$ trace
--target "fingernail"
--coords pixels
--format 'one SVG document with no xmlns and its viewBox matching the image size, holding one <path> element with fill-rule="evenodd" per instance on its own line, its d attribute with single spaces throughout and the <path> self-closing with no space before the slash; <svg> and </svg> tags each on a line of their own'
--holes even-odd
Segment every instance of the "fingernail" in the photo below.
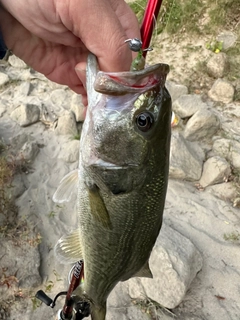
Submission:
<svg viewBox="0 0 240 320">
<path fill-rule="evenodd" d="M 85 69 L 75 68 L 75 71 L 77 75 L 82 83 L 85 89 L 86 87 L 86 71 Z"/>
</svg>

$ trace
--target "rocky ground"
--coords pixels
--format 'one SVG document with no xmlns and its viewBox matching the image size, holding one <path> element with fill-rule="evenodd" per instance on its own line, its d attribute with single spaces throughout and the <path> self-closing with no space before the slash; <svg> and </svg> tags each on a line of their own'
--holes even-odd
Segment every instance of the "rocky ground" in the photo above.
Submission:
<svg viewBox="0 0 240 320">
<path fill-rule="evenodd" d="M 229 56 L 222 52 L 215 54 L 205 48 L 206 39 L 194 40 L 194 51 L 192 39 L 186 39 L 177 43 L 162 35 L 157 41 L 156 47 L 149 57 L 149 63 L 162 62 L 170 64 L 172 70 L 169 76 L 167 86 L 172 96 L 175 119 L 172 135 L 170 176 L 163 227 L 152 254 L 150 264 L 155 279 L 136 278 L 118 285 L 109 297 L 107 319 L 132 320 L 138 319 L 221 320 L 238 320 L 240 316 L 240 257 L 239 252 L 240 232 L 240 103 L 236 99 L 239 93 L 239 79 L 227 80 Z M 18 320 L 20 314 L 23 319 L 52 319 L 61 303 L 53 310 L 39 303 L 33 296 L 40 287 L 52 297 L 66 289 L 66 281 L 69 268 L 58 264 L 54 257 L 53 246 L 62 235 L 73 228 L 76 222 L 74 211 L 74 201 L 67 205 L 55 205 L 51 198 L 63 176 L 78 166 L 79 135 L 82 118 L 81 98 L 67 88 L 53 83 L 31 69 L 15 56 L 11 56 L 7 61 L 0 61 L 0 120 L 1 156 L 6 156 L 16 172 L 6 197 L 15 200 L 18 210 L 13 208 L 8 216 L 0 211 L 0 262 L 0 319 Z M 225 46 L 235 46 L 238 40 L 234 33 L 223 33 Z M 206 62 L 206 71 L 199 72 L 199 62 Z"/>
</svg>

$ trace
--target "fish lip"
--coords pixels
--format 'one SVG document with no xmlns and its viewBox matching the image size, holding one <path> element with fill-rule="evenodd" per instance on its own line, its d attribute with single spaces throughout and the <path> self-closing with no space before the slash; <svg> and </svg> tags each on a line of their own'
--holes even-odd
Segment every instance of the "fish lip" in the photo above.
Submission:
<svg viewBox="0 0 240 320">
<path fill-rule="evenodd" d="M 137 71 L 117 72 L 107 72 L 99 71 L 96 75 L 94 83 L 94 90 L 100 93 L 108 95 L 124 95 L 130 93 L 137 93 L 139 94 L 153 89 L 160 85 L 160 86 L 164 86 L 166 79 L 166 77 L 169 72 L 169 66 L 166 64 L 155 64 L 157 65 L 150 66 L 142 70 Z"/>
<path fill-rule="evenodd" d="M 99 160 L 96 161 L 90 164 L 91 166 L 98 167 L 103 167 L 109 169 L 126 169 L 130 167 L 138 167 L 139 165 L 134 163 L 128 164 L 117 164 L 110 162 L 99 159 Z"/>
</svg>

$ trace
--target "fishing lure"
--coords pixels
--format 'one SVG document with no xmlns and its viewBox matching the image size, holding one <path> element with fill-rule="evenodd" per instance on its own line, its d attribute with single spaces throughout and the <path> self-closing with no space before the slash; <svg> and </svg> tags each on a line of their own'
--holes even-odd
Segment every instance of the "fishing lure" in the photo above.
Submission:
<svg viewBox="0 0 240 320">
<path fill-rule="evenodd" d="M 144 53 L 148 51 L 152 51 L 153 49 L 149 47 L 150 48 L 143 49 L 142 46 L 143 45 L 141 40 L 137 38 L 132 38 L 134 39 L 128 39 L 124 42 L 129 44 L 130 51 L 131 50 L 138 53 L 137 57 L 134 59 L 131 65 L 130 71 L 136 71 L 143 70 L 145 66 L 145 60 Z"/>
</svg>

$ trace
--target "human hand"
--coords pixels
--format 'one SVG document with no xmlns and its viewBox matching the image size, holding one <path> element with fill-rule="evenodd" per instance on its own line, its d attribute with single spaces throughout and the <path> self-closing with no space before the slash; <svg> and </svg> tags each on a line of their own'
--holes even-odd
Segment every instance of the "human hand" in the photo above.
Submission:
<svg viewBox="0 0 240 320">
<path fill-rule="evenodd" d="M 6 45 L 12 52 L 23 60 L 35 70 L 44 74 L 48 79 L 61 84 L 67 85 L 73 90 L 83 96 L 83 103 L 87 106 L 87 98 L 85 89 L 86 77 L 85 73 L 87 56 L 89 52 L 95 54 L 98 59 L 100 69 L 107 72 L 113 72 L 129 70 L 132 59 L 132 53 L 124 42 L 128 38 L 140 37 L 140 33 L 138 23 L 134 14 L 124 0 L 7 0 L 0 0 L 0 28 L 4 38 Z"/>
</svg>

